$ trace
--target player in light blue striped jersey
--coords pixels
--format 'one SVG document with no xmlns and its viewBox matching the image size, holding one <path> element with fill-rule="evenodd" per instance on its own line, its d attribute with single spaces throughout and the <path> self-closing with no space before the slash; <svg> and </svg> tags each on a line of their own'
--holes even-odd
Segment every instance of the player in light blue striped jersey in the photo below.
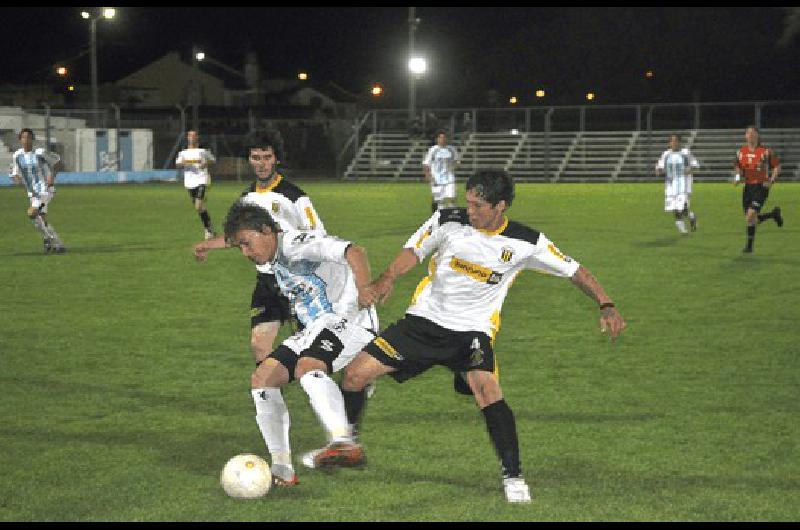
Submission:
<svg viewBox="0 0 800 530">
<path fill-rule="evenodd" d="M 34 149 L 33 144 L 35 137 L 32 129 L 24 128 L 20 132 L 18 137 L 22 147 L 13 153 L 13 162 L 11 172 L 11 177 L 14 182 L 25 186 L 30 202 L 27 213 L 36 229 L 42 232 L 44 251 L 49 252 L 63 253 L 66 249 L 60 238 L 52 226 L 47 221 L 48 206 L 55 196 L 55 176 L 57 172 L 56 166 L 60 163 L 60 158 L 57 154 L 48 152 L 42 148 Z"/>
<path fill-rule="evenodd" d="M 432 213 L 441 208 L 454 206 L 456 201 L 456 181 L 454 169 L 459 160 L 457 149 L 447 143 L 447 135 L 445 131 L 441 130 L 436 133 L 436 144 L 429 149 L 423 162 L 424 173 L 426 181 L 430 182 L 433 196 Z"/>
<path fill-rule="evenodd" d="M 696 231 L 697 225 L 696 214 L 690 210 L 690 198 L 692 191 L 692 174 L 695 169 L 699 168 L 699 164 L 695 157 L 691 154 L 688 148 L 680 149 L 681 137 L 677 134 L 672 134 L 669 140 L 669 149 L 662 154 L 656 165 L 656 174 L 665 177 L 665 211 L 674 212 L 676 227 L 681 234 L 689 234 L 684 220 L 688 217 L 692 231 Z"/>
</svg>

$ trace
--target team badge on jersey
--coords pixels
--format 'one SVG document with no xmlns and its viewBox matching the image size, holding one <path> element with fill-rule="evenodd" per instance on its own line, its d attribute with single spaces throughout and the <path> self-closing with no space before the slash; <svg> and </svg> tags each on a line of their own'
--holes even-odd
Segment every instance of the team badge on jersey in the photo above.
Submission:
<svg viewBox="0 0 800 530">
<path fill-rule="evenodd" d="M 276 201 L 275 200 L 272 204 L 272 211 L 277 214 L 278 213 L 280 212 L 280 203 Z"/>
<path fill-rule="evenodd" d="M 504 247 L 502 250 L 500 260 L 501 262 L 506 263 L 510 262 L 512 260 L 514 253 L 514 249 L 510 247 Z"/>
</svg>

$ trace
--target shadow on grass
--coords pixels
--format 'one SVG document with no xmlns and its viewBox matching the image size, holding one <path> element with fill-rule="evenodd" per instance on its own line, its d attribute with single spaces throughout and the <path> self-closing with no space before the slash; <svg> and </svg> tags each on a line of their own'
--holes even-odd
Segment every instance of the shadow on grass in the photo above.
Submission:
<svg viewBox="0 0 800 530">
<path fill-rule="evenodd" d="M 121 253 L 150 252 L 156 252 L 173 250 L 184 250 L 189 256 L 191 253 L 191 246 L 193 243 L 182 240 L 171 244 L 161 244 L 155 245 L 144 243 L 115 244 L 91 246 L 75 246 L 67 245 L 67 250 L 65 254 L 46 254 L 42 251 L 30 252 L 23 252 L 0 254 L 0 257 L 33 257 L 37 256 L 48 257 L 52 256 L 56 257 L 73 254 L 98 254 Z"/>
<path fill-rule="evenodd" d="M 677 237 L 672 237 L 668 238 L 664 238 L 648 241 L 640 241 L 632 242 L 631 245 L 636 247 L 643 248 L 663 248 L 675 246 L 679 240 Z"/>
</svg>

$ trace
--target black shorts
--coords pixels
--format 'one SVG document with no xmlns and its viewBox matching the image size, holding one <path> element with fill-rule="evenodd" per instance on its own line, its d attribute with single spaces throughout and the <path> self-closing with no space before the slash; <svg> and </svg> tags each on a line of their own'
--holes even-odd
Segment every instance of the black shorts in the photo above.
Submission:
<svg viewBox="0 0 800 530">
<path fill-rule="evenodd" d="M 444 328 L 426 319 L 408 314 L 403 319 L 388 327 L 381 335 L 366 346 L 364 350 L 383 364 L 398 369 L 390 374 L 397 382 L 401 383 L 418 375 L 436 365 L 444 366 L 455 372 L 466 372 L 476 370 L 495 372 L 495 357 L 489 336 L 481 332 L 459 332 Z"/>
<path fill-rule="evenodd" d="M 187 188 L 187 193 L 188 191 L 191 201 L 193 202 L 197 199 L 201 200 L 205 200 L 206 191 L 207 189 L 206 185 L 201 185 L 195 188 Z"/>
<path fill-rule="evenodd" d="M 760 212 L 767 200 L 770 189 L 761 184 L 745 184 L 742 205 L 745 213 L 750 209 Z"/>
<path fill-rule="evenodd" d="M 279 322 L 284 323 L 293 321 L 290 301 L 281 293 L 274 275 L 259 273 L 257 278 L 257 282 L 254 290 L 252 294 L 251 305 L 251 328 L 254 328 L 260 324 L 271 322 Z"/>
</svg>

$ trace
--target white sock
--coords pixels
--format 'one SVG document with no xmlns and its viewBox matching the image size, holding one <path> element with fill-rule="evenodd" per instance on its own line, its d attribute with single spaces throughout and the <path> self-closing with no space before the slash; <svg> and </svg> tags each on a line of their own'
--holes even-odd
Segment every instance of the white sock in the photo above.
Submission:
<svg viewBox="0 0 800 530">
<path fill-rule="evenodd" d="M 331 442 L 352 441 L 350 425 L 347 420 L 342 393 L 338 385 L 321 370 L 314 370 L 305 374 L 300 380 L 301 385 L 309 397 L 311 405 L 326 431 Z"/>
<path fill-rule="evenodd" d="M 40 231 L 45 237 L 51 237 L 46 226 L 43 221 L 41 217 L 37 216 L 31 220 L 36 229 Z"/>
<path fill-rule="evenodd" d="M 251 393 L 255 403 L 257 413 L 256 420 L 271 457 L 272 463 L 292 467 L 291 453 L 289 437 L 289 429 L 291 424 L 288 411 L 279 388 L 263 388 L 261 389 L 253 389 Z"/>
<path fill-rule="evenodd" d="M 685 224 L 685 221 L 682 219 L 680 219 L 675 221 L 676 226 L 681 233 L 686 233 L 687 231 Z"/>
</svg>

